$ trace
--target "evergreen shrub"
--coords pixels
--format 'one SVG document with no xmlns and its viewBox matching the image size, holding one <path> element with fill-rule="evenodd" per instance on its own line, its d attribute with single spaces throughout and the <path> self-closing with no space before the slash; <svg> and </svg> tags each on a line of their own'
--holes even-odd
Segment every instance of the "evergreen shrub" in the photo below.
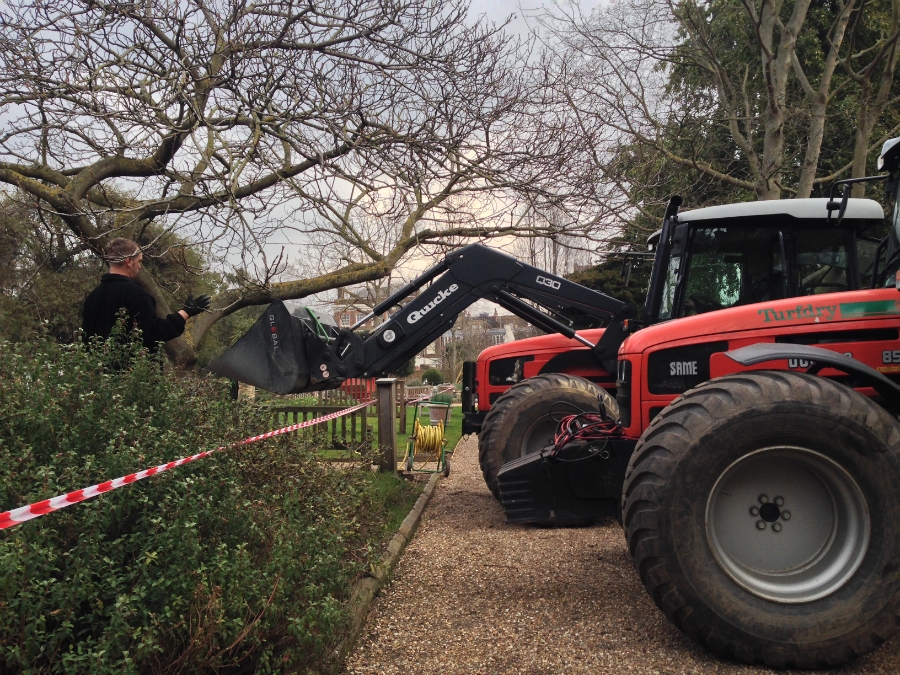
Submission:
<svg viewBox="0 0 900 675">
<path fill-rule="evenodd" d="M 326 667 L 349 622 L 344 606 L 354 581 L 373 561 L 383 537 L 369 470 L 333 470 L 314 461 L 309 441 L 296 434 L 223 452 L 0 532 L 0 673 L 318 672 Z M 164 372 L 158 361 L 131 347 L 105 343 L 89 351 L 78 345 L 0 343 L 0 509 L 14 508 L 245 438 L 271 428 L 272 411 L 229 400 L 228 382 Z"/>
<path fill-rule="evenodd" d="M 425 370 L 422 374 L 422 382 L 431 385 L 441 385 L 444 381 L 443 374 L 439 370 L 432 368 Z"/>
</svg>

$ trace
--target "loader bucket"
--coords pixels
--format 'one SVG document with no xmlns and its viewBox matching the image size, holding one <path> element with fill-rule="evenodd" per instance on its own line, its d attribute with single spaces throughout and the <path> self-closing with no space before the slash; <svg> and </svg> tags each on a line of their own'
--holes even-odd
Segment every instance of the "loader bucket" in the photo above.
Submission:
<svg viewBox="0 0 900 675">
<path fill-rule="evenodd" d="M 270 305 L 249 330 L 221 355 L 208 365 L 207 369 L 218 375 L 226 377 L 276 393 L 285 394 L 303 391 L 309 384 L 309 367 L 304 341 L 304 331 L 300 320 L 292 315 L 281 300 L 275 300 Z"/>
</svg>

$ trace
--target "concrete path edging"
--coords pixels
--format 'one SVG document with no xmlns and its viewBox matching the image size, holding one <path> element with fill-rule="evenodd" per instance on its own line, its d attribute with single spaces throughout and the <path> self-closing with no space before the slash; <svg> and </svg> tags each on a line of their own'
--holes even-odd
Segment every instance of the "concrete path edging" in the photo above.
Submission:
<svg viewBox="0 0 900 675">
<path fill-rule="evenodd" d="M 429 502 L 442 475 L 436 472 L 431 477 L 410 512 L 402 522 L 397 532 L 390 541 L 380 564 L 371 575 L 361 579 L 356 583 L 348 604 L 351 614 L 351 626 L 350 633 L 335 650 L 335 664 L 331 672 L 336 673 L 343 669 L 345 660 L 352 650 L 363 631 L 370 606 L 375 597 L 388 581 L 404 550 L 413 537 L 426 507 Z"/>
</svg>

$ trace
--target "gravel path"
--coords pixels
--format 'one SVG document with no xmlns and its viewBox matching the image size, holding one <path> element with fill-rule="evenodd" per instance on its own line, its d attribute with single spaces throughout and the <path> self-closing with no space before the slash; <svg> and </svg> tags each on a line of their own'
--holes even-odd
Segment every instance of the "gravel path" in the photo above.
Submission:
<svg viewBox="0 0 900 675">
<path fill-rule="evenodd" d="M 561 673 L 674 675 L 685 673 L 760 674 L 774 671 L 722 662 L 687 639 L 663 617 L 644 590 L 627 553 L 621 528 L 613 521 L 587 528 L 547 529 L 506 524 L 500 508 L 487 490 L 477 464 L 477 438 L 470 436 L 462 439 L 453 457 L 451 476 L 440 482 L 418 530 L 395 571 L 393 581 L 374 602 L 361 641 L 347 663 L 347 674 L 500 674 L 555 675 Z M 859 675 L 900 673 L 900 641 L 899 637 L 875 653 L 836 673 Z"/>
</svg>

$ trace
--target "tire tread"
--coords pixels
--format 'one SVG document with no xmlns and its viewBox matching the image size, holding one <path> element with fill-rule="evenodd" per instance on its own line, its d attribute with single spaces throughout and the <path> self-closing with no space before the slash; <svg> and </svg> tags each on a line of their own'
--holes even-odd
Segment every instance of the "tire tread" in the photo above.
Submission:
<svg viewBox="0 0 900 675">
<path fill-rule="evenodd" d="M 900 450 L 900 428 L 888 412 L 850 388 L 823 378 L 783 371 L 753 371 L 725 377 L 702 384 L 679 397 L 653 420 L 638 443 L 628 468 L 623 489 L 623 519 L 628 547 L 641 580 L 656 604 L 678 628 L 717 654 L 746 663 L 763 663 L 772 668 L 796 668 L 836 667 L 872 650 L 896 633 L 900 624 L 900 611 L 895 601 L 890 621 L 856 632 L 845 640 L 805 649 L 796 649 L 790 654 L 778 649 L 769 650 L 726 638 L 719 628 L 696 611 L 674 582 L 655 522 L 663 506 L 659 497 L 695 438 L 716 423 L 728 418 L 734 408 L 765 407 L 787 400 L 826 406 L 838 417 L 850 417 L 860 421 L 876 435 L 885 439 L 892 452 Z"/>
</svg>

